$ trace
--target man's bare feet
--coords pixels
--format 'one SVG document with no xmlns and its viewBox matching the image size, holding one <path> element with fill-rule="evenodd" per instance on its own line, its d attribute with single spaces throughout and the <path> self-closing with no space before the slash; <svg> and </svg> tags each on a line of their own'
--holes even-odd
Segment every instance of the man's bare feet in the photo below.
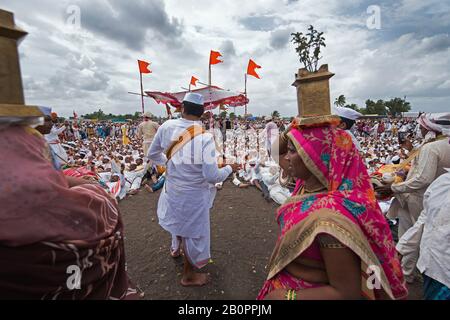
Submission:
<svg viewBox="0 0 450 320">
<path fill-rule="evenodd" d="M 152 188 L 148 185 L 145 185 L 144 187 L 148 192 L 153 193 L 154 192 Z"/>
<path fill-rule="evenodd" d="M 185 276 L 181 279 L 181 285 L 186 287 L 190 287 L 203 286 L 207 284 L 211 281 L 210 276 L 208 273 L 192 273 L 189 277 Z"/>
<path fill-rule="evenodd" d="M 172 258 L 177 258 L 181 256 L 181 249 L 180 249 L 173 251 L 174 250 L 170 250 L 170 254 Z"/>
</svg>

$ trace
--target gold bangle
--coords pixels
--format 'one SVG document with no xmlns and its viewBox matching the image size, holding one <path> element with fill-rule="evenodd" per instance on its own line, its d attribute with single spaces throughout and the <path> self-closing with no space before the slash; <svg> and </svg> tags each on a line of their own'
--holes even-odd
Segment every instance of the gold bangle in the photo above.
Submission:
<svg viewBox="0 0 450 320">
<path fill-rule="evenodd" d="M 296 291 L 291 289 L 287 290 L 287 291 L 285 296 L 286 300 L 296 300 L 297 294 L 296 296 Z"/>
</svg>

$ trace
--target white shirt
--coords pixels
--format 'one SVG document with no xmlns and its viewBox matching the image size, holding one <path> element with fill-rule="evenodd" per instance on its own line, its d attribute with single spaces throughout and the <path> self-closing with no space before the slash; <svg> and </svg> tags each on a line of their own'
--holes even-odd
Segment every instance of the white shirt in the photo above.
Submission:
<svg viewBox="0 0 450 320">
<path fill-rule="evenodd" d="M 266 143 L 270 145 L 272 144 L 275 139 L 278 135 L 278 127 L 275 123 L 271 121 L 272 122 L 267 123 L 265 127 L 266 135 Z"/>
<path fill-rule="evenodd" d="M 397 246 L 397 250 L 403 254 L 419 249 L 420 242 L 420 254 L 417 266 L 421 273 L 425 274 L 431 278 L 440 282 L 450 288 L 450 169 L 447 173 L 442 175 L 431 184 L 424 195 L 424 208 L 417 221 L 401 238 Z"/>
<path fill-rule="evenodd" d="M 352 131 L 350 130 L 346 130 L 346 131 L 350 136 L 354 144 L 359 152 L 363 151 L 361 149 L 361 148 L 360 144 L 356 137 L 354 135 Z"/>
<path fill-rule="evenodd" d="M 60 143 L 59 138 L 58 136 L 63 133 L 66 129 L 65 125 L 60 128 L 56 128 L 58 127 L 54 125 L 51 129 L 50 133 L 45 135 L 45 139 L 46 139 L 48 143 L 53 144 Z"/>
<path fill-rule="evenodd" d="M 212 154 L 216 152 L 213 136 L 209 133 L 205 133 L 197 136 L 185 145 L 181 150 L 174 154 L 171 160 L 168 164 L 168 174 L 166 178 L 166 182 L 174 183 L 181 188 L 193 190 L 199 190 L 211 184 L 222 182 L 231 174 L 232 170 L 231 165 L 218 170 L 217 157 Z M 166 165 L 167 159 L 164 153 L 176 138 L 186 129 L 195 124 L 201 126 L 201 122 L 195 122 L 181 118 L 167 121 L 159 129 L 148 152 L 148 156 L 156 165 Z M 205 158 L 214 158 L 215 162 L 209 163 L 201 161 Z M 202 151 L 195 154 L 191 151 Z"/>
</svg>

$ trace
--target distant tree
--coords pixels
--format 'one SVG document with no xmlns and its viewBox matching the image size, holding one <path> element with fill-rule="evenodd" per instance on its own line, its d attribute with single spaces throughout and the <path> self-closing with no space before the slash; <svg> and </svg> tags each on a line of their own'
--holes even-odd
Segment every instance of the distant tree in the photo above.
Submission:
<svg viewBox="0 0 450 320">
<path fill-rule="evenodd" d="M 411 110 L 411 106 L 409 102 L 406 101 L 406 96 L 405 99 L 403 99 L 397 97 L 385 102 L 385 105 L 388 110 L 389 114 L 393 116 L 397 116 L 403 112 L 407 112 Z"/>
<path fill-rule="evenodd" d="M 111 113 L 107 114 L 105 114 L 100 108 L 98 111 L 92 112 L 93 113 L 83 115 L 82 117 L 86 119 L 97 119 L 101 121 L 108 120 L 119 120 L 130 119 L 137 120 L 141 118 L 141 112 L 136 112 L 133 114 L 128 114 L 120 115 L 122 114 L 115 115 Z"/>
<path fill-rule="evenodd" d="M 346 102 L 346 99 L 344 95 L 340 95 L 339 97 L 335 99 L 334 105 L 340 107 L 341 107 L 345 106 Z"/>
<path fill-rule="evenodd" d="M 372 100 L 368 99 L 365 103 L 367 108 L 361 109 L 360 108 L 360 112 L 364 114 L 369 114 L 386 115 L 387 113 L 386 107 L 384 101 L 380 99 L 376 102 Z"/>
<path fill-rule="evenodd" d="M 222 118 L 226 118 L 227 114 L 227 111 L 223 111 L 220 113 L 220 117 Z"/>
<path fill-rule="evenodd" d="M 232 114 L 231 112 L 229 116 L 231 120 L 234 120 L 236 117 L 236 115 L 233 111 Z"/>
<path fill-rule="evenodd" d="M 280 117 L 280 113 L 276 110 L 272 112 L 271 116 L 274 118 L 279 118 Z"/>
</svg>

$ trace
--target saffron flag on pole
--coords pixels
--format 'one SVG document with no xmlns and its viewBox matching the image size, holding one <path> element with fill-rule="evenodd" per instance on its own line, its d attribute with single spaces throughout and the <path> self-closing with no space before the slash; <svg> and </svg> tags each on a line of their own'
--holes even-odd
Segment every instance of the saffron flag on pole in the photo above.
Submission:
<svg viewBox="0 0 450 320">
<path fill-rule="evenodd" d="M 145 61 L 138 60 L 139 69 L 141 74 L 145 74 L 152 73 L 152 71 L 148 68 L 150 64 L 151 63 L 149 63 Z"/>
<path fill-rule="evenodd" d="M 191 79 L 190 85 L 196 86 L 196 82 L 200 79 L 195 78 L 197 77 L 192 76 Z"/>
<path fill-rule="evenodd" d="M 250 59 L 249 62 L 247 70 L 247 74 L 255 77 L 259 79 L 260 79 L 259 75 L 257 74 L 255 69 L 258 69 L 262 67 L 260 66 L 254 62 L 254 61 Z"/>
<path fill-rule="evenodd" d="M 218 64 L 223 62 L 222 60 L 218 60 L 220 59 L 218 58 L 223 56 L 219 52 L 211 50 L 210 57 L 210 65 Z"/>
</svg>

